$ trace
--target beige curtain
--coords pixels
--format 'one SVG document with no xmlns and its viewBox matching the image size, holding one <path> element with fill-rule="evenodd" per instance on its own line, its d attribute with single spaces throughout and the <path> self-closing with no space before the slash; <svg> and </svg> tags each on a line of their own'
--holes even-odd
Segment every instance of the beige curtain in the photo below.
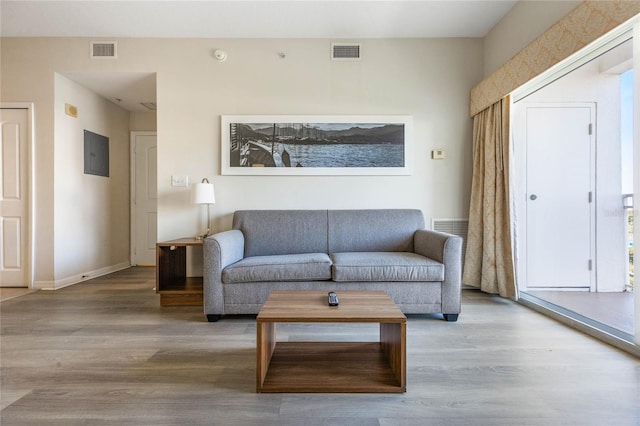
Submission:
<svg viewBox="0 0 640 426">
<path fill-rule="evenodd" d="M 508 96 L 473 117 L 473 171 L 468 233 L 463 277 L 462 282 L 467 285 L 478 287 L 483 291 L 507 297 L 517 298 L 517 289 L 515 285 L 510 226 L 509 196 L 509 99 Z"/>
</svg>

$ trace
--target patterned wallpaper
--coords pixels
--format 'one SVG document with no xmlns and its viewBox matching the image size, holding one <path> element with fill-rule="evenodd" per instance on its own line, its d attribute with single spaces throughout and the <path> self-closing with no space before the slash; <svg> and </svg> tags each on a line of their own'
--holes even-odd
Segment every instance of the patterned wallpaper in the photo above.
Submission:
<svg viewBox="0 0 640 426">
<path fill-rule="evenodd" d="M 471 96 L 470 112 L 473 116 L 495 103 L 515 89 L 605 34 L 634 16 L 640 13 L 640 1 L 584 1 L 521 51 L 472 89 Z"/>
</svg>

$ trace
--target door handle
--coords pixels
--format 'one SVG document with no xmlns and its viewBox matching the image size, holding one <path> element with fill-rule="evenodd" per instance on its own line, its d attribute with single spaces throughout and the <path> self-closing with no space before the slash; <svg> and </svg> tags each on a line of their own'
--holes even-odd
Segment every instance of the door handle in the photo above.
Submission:
<svg viewBox="0 0 640 426">
<path fill-rule="evenodd" d="M 533 194 L 529 196 L 530 200 L 535 200 L 537 199 L 537 195 Z"/>
</svg>

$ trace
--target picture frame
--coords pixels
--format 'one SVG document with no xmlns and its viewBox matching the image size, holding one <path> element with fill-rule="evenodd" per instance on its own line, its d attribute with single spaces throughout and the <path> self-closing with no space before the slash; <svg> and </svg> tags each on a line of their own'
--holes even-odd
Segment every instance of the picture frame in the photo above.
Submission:
<svg viewBox="0 0 640 426">
<path fill-rule="evenodd" d="M 411 116 L 403 115 L 236 115 L 222 115 L 221 120 L 221 154 L 223 175 L 408 175 L 412 174 L 413 121 Z"/>
</svg>

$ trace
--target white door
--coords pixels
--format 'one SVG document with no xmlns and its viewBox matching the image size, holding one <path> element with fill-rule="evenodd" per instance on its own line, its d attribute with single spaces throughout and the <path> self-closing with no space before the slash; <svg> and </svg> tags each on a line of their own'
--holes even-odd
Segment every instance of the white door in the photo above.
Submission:
<svg viewBox="0 0 640 426">
<path fill-rule="evenodd" d="M 6 109 L 0 109 L 1 145 L 0 158 L 1 162 L 0 183 L 0 287 L 28 287 L 28 210 L 29 206 L 28 181 L 28 152 L 27 148 L 28 140 L 28 109 Z"/>
<path fill-rule="evenodd" d="M 132 217 L 133 221 L 132 228 L 132 265 L 156 265 L 157 216 L 157 133 L 145 132 L 132 132 L 133 169 L 132 174 L 134 182 L 132 184 Z"/>
<path fill-rule="evenodd" d="M 594 113 L 595 108 L 591 103 L 567 106 L 526 106 L 526 288 L 590 289 L 595 287 L 594 265 L 595 245 L 594 172 L 595 168 Z"/>
</svg>

